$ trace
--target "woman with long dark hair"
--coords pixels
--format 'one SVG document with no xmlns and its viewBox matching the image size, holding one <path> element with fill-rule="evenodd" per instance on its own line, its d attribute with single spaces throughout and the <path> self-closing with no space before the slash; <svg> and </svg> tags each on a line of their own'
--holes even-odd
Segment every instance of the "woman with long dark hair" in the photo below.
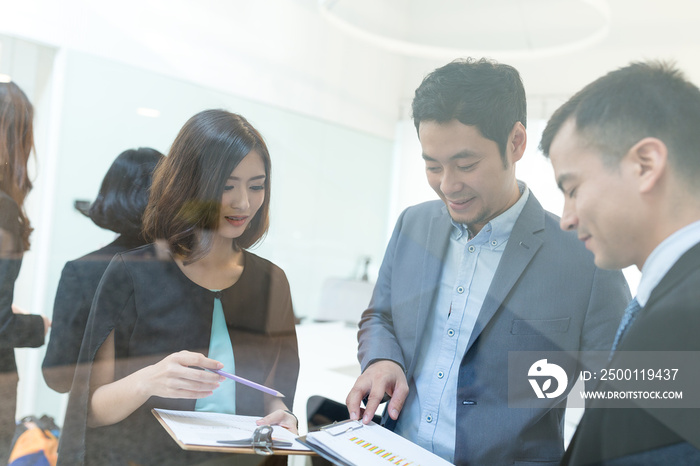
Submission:
<svg viewBox="0 0 700 466">
<path fill-rule="evenodd" d="M 42 346 L 51 321 L 44 316 L 23 314 L 12 306 L 14 287 L 21 265 L 23 253 L 29 249 L 30 244 L 29 237 L 32 230 L 24 209 L 24 201 L 32 186 L 27 173 L 27 164 L 34 147 L 33 134 L 33 107 L 22 90 L 14 82 L 0 83 L 0 463 L 6 464 L 15 428 L 16 392 L 18 380 L 17 368 L 13 348 Z"/>
<path fill-rule="evenodd" d="M 279 390 L 291 404 L 296 387 L 299 365 L 293 310 L 288 283 L 283 270 L 247 250 L 265 235 L 269 222 L 271 166 L 267 147 L 258 131 L 242 116 L 221 110 L 208 110 L 195 115 L 182 127 L 167 156 L 156 169 L 144 221 L 144 233 L 155 243 L 115 256 L 103 277 L 93 303 L 70 400 L 58 459 L 63 464 L 197 464 L 207 457 L 201 452 L 185 452 L 178 447 L 150 413 L 152 408 L 209 411 L 263 416 L 266 423 L 280 424 L 296 432 L 296 420 L 282 400 L 223 378 L 204 369 L 221 369 Z"/>
</svg>

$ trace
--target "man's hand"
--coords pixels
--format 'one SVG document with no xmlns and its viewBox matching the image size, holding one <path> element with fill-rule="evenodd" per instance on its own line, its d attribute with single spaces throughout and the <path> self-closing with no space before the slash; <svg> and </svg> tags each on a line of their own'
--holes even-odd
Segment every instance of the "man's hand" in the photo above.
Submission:
<svg viewBox="0 0 700 466">
<path fill-rule="evenodd" d="M 390 417 L 395 420 L 397 419 L 407 396 L 409 391 L 405 373 L 398 363 L 388 360 L 381 360 L 371 364 L 357 380 L 346 399 L 346 404 L 351 420 L 358 420 L 362 413 L 362 422 L 367 425 L 372 419 L 386 392 L 391 397 L 387 409 Z M 368 400 L 363 413 L 361 407 L 361 400 L 368 395 Z"/>
</svg>

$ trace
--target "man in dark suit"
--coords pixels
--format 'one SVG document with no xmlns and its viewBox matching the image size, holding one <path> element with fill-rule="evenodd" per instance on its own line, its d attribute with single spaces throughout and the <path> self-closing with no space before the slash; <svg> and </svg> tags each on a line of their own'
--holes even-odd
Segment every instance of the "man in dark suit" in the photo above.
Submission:
<svg viewBox="0 0 700 466">
<path fill-rule="evenodd" d="M 592 256 L 571 233 L 559 230 L 558 218 L 544 210 L 525 184 L 516 180 L 514 167 L 526 148 L 526 107 L 524 87 L 515 68 L 485 60 L 456 61 L 434 71 L 423 80 L 413 100 L 413 116 L 425 161 L 427 181 L 441 199 L 408 208 L 400 215 L 385 255 L 369 308 L 362 316 L 359 334 L 359 357 L 363 371 L 346 400 L 351 418 L 369 422 L 385 392 L 392 396 L 385 412 L 397 433 L 456 464 L 557 464 L 563 453 L 563 422 L 567 380 L 573 380 L 581 367 L 575 358 L 561 363 L 562 381 L 542 384 L 549 397 L 529 409 L 511 407 L 510 399 L 539 399 L 527 381 L 528 370 L 536 358 L 520 368 L 519 387 L 509 383 L 509 355 L 536 352 L 558 353 L 566 351 L 609 350 L 629 293 L 621 273 L 596 269 Z M 359 403 L 368 394 L 364 416 Z"/>
<path fill-rule="evenodd" d="M 566 199 L 560 226 L 566 231 L 577 230 L 579 238 L 594 253 L 596 265 L 603 268 L 620 268 L 634 264 L 643 272 L 637 294 L 628 307 L 618 330 L 609 368 L 640 368 L 638 350 L 651 352 L 670 367 L 677 366 L 688 353 L 669 353 L 680 351 L 694 352 L 700 349 L 700 182 L 700 90 L 685 79 L 679 71 L 663 63 L 635 63 L 600 78 L 587 86 L 554 113 L 544 132 L 540 148 L 551 158 L 558 184 Z M 636 465 L 641 464 L 700 464 L 700 413 L 698 409 L 674 408 L 674 400 L 663 403 L 640 400 L 621 400 L 612 409 L 609 401 L 598 400 L 588 407 L 564 458 L 564 464 Z M 700 386 L 681 386 L 689 396 Z M 598 387 L 603 392 L 616 388 L 608 382 Z"/>
</svg>

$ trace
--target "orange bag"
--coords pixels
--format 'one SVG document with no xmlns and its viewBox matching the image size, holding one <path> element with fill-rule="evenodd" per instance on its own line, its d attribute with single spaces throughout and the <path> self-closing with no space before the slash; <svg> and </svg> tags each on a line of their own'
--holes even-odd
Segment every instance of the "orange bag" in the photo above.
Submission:
<svg viewBox="0 0 700 466">
<path fill-rule="evenodd" d="M 11 466 L 55 466 L 57 461 L 58 439 L 49 429 L 43 429 L 32 420 L 26 420 L 18 426 L 18 429 L 26 429 L 15 439 L 8 464 Z"/>
</svg>

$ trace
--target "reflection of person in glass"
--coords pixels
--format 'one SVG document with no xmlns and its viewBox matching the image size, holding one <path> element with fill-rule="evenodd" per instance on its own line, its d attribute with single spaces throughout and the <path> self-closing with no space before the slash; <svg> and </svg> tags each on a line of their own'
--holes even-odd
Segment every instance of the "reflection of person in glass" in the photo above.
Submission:
<svg viewBox="0 0 700 466">
<path fill-rule="evenodd" d="M 91 304 L 99 282 L 113 255 L 147 244 L 141 233 L 143 213 L 147 205 L 153 171 L 163 155 L 152 148 L 127 149 L 117 156 L 104 177 L 97 198 L 84 212 L 97 226 L 113 231 L 119 235 L 113 242 L 80 258 L 66 263 L 61 276 L 54 304 L 52 329 L 42 367 L 44 378 L 49 387 L 61 393 L 69 391 L 73 378 L 76 364 Z"/>
<path fill-rule="evenodd" d="M 0 83 L 0 464 L 6 464 L 15 428 L 16 393 L 18 377 L 14 353 L 15 347 L 40 347 L 51 323 L 45 316 L 23 314 L 19 309 L 12 306 L 13 300 L 14 284 L 20 269 L 23 252 L 28 250 L 30 245 L 29 238 L 32 229 L 23 207 L 23 203 L 32 186 L 27 173 L 27 163 L 34 145 L 33 136 L 33 107 L 21 89 L 15 83 Z"/>
<path fill-rule="evenodd" d="M 293 311 L 287 278 L 281 268 L 245 250 L 260 240 L 268 228 L 270 193 L 270 156 L 261 135 L 241 116 L 220 110 L 208 110 L 193 116 L 180 131 L 167 157 L 157 166 L 144 219 L 144 234 L 155 243 L 115 256 L 104 274 L 93 303 L 71 392 L 59 455 L 60 464 L 196 464 L 208 459 L 206 453 L 181 451 L 149 411 L 153 408 L 211 411 L 249 415 L 268 414 L 260 423 L 279 424 L 296 432 L 296 419 L 281 400 L 202 369 L 223 369 L 280 391 L 293 401 L 299 366 Z"/>
</svg>

